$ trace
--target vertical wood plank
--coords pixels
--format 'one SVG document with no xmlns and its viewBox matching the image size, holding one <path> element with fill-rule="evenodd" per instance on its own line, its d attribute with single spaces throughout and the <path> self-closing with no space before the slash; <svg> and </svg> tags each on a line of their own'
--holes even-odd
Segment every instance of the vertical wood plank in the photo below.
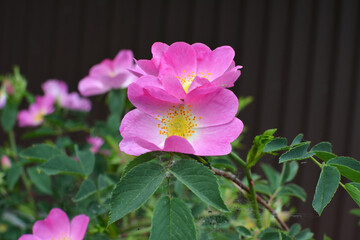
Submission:
<svg viewBox="0 0 360 240">
<path fill-rule="evenodd" d="M 169 0 L 168 3 L 169 4 L 168 8 L 167 21 L 165 27 L 166 28 L 164 37 L 163 41 L 167 43 L 167 44 L 171 44 L 178 41 L 186 41 L 187 28 L 187 24 L 189 20 L 192 16 L 190 16 L 189 6 L 189 2 L 185 1 Z"/>
</svg>

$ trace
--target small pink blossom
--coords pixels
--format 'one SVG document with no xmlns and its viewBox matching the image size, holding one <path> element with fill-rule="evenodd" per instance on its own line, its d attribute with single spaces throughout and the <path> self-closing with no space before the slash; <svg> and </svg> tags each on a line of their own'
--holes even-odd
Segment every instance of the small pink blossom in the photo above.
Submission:
<svg viewBox="0 0 360 240">
<path fill-rule="evenodd" d="M 20 237 L 18 240 L 82 240 L 85 235 L 89 220 L 87 216 L 82 214 L 74 217 L 70 224 L 67 214 L 62 210 L 57 208 L 53 208 L 46 219 L 38 221 L 33 225 L 33 234 L 26 234 Z"/>
<path fill-rule="evenodd" d="M 97 153 L 100 147 L 104 144 L 104 140 L 100 137 L 90 137 L 90 135 L 87 139 L 87 142 L 92 145 L 91 146 L 90 151 L 95 154 L 96 153 Z"/>
<path fill-rule="evenodd" d="M 142 71 L 132 71 L 139 76 L 146 76 L 136 80 L 140 85 L 142 81 L 146 81 L 149 86 L 154 85 L 154 82 L 159 81 L 159 88 L 163 89 L 180 99 L 184 99 L 185 95 L 195 89 L 202 86 L 231 87 L 241 74 L 240 70 L 243 66 L 235 66 L 234 60 L 235 52 L 230 46 L 223 46 L 212 50 L 204 44 L 200 43 L 196 43 L 192 45 L 182 42 L 175 42 L 169 46 L 163 43 L 154 43 L 152 47 L 153 58 L 150 60 L 138 60 L 136 63 Z"/>
<path fill-rule="evenodd" d="M 82 79 L 79 83 L 78 88 L 80 92 L 83 96 L 89 96 L 102 94 L 113 89 L 125 88 L 137 78 L 137 77 L 130 73 L 128 69 L 135 69 L 135 66 L 133 58 L 133 54 L 131 50 L 121 50 L 116 56 L 113 60 L 107 59 L 103 60 L 100 64 L 95 65 L 89 70 L 89 75 Z"/>
<path fill-rule="evenodd" d="M 11 162 L 9 158 L 7 157 L 9 156 L 3 155 L 1 159 L 1 164 L 3 169 L 7 169 L 11 167 Z"/>
<path fill-rule="evenodd" d="M 79 111 L 90 111 L 91 109 L 91 104 L 90 100 L 83 98 L 80 97 L 78 93 L 74 92 L 70 93 L 68 93 L 68 88 L 65 82 L 59 80 L 51 79 L 42 84 L 42 88 L 46 96 L 50 96 L 54 98 L 58 103 L 61 107 L 72 110 Z"/>
<path fill-rule="evenodd" d="M 41 125 L 41 124 L 44 120 L 44 116 L 49 114 L 53 112 L 54 110 L 54 98 L 50 96 L 36 96 L 35 101 L 33 104 L 31 104 L 28 110 L 21 110 L 18 114 L 17 119 L 18 117 L 18 125 L 21 127 L 32 126 L 36 126 Z"/>
<path fill-rule="evenodd" d="M 162 151 L 179 152 L 205 156 L 224 155 L 231 152 L 231 142 L 235 140 L 243 130 L 243 123 L 235 117 L 238 107 L 238 101 L 235 95 L 229 90 L 217 87 L 209 88 L 199 88 L 186 95 L 182 101 L 167 92 L 158 88 L 144 88 L 136 83 L 129 85 L 128 92 L 129 99 L 137 109 L 133 110 L 126 114 L 121 123 L 120 132 L 123 138 L 119 146 L 121 151 L 131 155 L 138 155 L 152 151 Z"/>
<path fill-rule="evenodd" d="M 6 106 L 7 99 L 7 95 L 6 91 L 0 90 L 0 109 L 4 108 L 5 104 Z"/>
</svg>

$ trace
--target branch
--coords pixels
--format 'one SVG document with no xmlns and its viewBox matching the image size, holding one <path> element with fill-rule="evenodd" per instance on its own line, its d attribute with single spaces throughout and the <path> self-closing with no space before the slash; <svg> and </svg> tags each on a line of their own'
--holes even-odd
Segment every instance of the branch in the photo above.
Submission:
<svg viewBox="0 0 360 240">
<path fill-rule="evenodd" d="M 245 190 L 246 192 L 250 193 L 250 189 L 244 184 L 235 176 L 232 174 L 225 171 L 220 170 L 215 168 L 212 168 L 212 170 L 215 174 L 216 175 L 221 176 L 227 179 L 232 181 L 239 189 L 239 190 L 243 191 Z M 270 207 L 262 197 L 257 194 L 256 195 L 256 200 L 263 206 L 273 215 L 276 220 L 281 226 L 283 230 L 288 231 L 289 231 L 289 228 L 284 221 L 281 220 L 278 216 L 275 210 Z"/>
</svg>

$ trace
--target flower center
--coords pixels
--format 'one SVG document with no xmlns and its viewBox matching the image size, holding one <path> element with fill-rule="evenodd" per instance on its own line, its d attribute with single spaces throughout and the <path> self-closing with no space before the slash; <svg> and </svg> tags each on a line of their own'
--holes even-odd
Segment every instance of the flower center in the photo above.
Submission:
<svg viewBox="0 0 360 240">
<path fill-rule="evenodd" d="M 192 136 L 195 132 L 194 128 L 197 127 L 197 120 L 201 119 L 201 116 L 198 117 L 192 114 L 191 105 L 184 106 L 183 104 L 179 106 L 173 106 L 167 110 L 163 114 L 159 109 L 159 115 L 155 119 L 159 121 L 158 126 L 160 135 L 165 135 L 167 139 L 167 137 L 175 135 L 186 138 Z"/>
<path fill-rule="evenodd" d="M 69 234 L 63 233 L 60 234 L 56 237 L 58 238 L 52 237 L 51 240 L 72 240 L 72 238 L 67 235 Z"/>
<path fill-rule="evenodd" d="M 183 72 L 185 73 L 180 76 L 177 76 L 178 81 L 179 80 L 183 87 L 186 93 L 187 93 L 190 86 L 196 76 L 203 78 L 205 78 L 209 80 L 211 73 L 207 72 L 208 71 L 202 72 L 198 72 L 197 74 L 193 72 L 189 73 L 186 73 L 186 71 Z"/>
<path fill-rule="evenodd" d="M 38 122 L 42 122 L 44 118 L 44 111 L 40 111 L 33 117 L 34 121 L 38 123 Z"/>
</svg>

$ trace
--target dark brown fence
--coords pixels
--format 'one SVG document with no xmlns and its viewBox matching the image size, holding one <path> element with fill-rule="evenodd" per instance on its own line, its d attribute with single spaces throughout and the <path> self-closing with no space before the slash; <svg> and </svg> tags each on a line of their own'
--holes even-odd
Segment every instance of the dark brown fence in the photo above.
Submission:
<svg viewBox="0 0 360 240">
<path fill-rule="evenodd" d="M 0 73 L 10 72 L 13 64 L 17 64 L 28 79 L 30 90 L 40 94 L 40 83 L 50 78 L 62 79 L 68 82 L 72 90 L 76 89 L 78 81 L 87 74 L 89 67 L 105 58 L 113 57 L 119 49 L 128 48 L 133 49 L 136 58 L 150 58 L 150 47 L 155 40 L 170 43 L 175 41 L 202 42 L 213 48 L 222 45 L 231 45 L 236 51 L 236 63 L 245 66 L 233 92 L 240 96 L 254 96 L 255 102 L 241 113 L 240 117 L 248 127 L 245 143 L 249 145 L 252 138 L 266 129 L 277 127 L 280 135 L 291 138 L 302 131 L 306 139 L 316 143 L 323 140 L 331 141 L 337 155 L 351 155 L 360 160 L 360 1 L 356 0 L 223 0 L 198 0 L 194 1 L 168 0 L 33 0 L 0 0 Z M 320 219 L 312 209 L 310 197 L 306 203 L 296 203 L 300 213 L 292 219 L 316 232 L 316 239 L 321 239 L 324 231 L 334 239 L 349 240 L 360 238 L 360 227 L 356 226 L 357 219 L 349 214 L 349 210 L 356 207 L 342 189 Z M 296 182 L 305 187 L 309 195 L 313 194 L 319 172 L 314 165 L 304 162 Z"/>
</svg>

